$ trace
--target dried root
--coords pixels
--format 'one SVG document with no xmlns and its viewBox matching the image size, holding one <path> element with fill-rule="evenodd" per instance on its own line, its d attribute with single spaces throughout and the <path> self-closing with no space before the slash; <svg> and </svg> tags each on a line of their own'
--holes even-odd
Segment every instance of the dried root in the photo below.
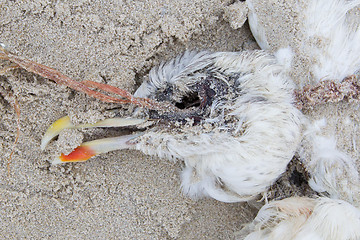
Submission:
<svg viewBox="0 0 360 240">
<path fill-rule="evenodd" d="M 11 62 L 12 64 L 0 70 L 0 74 L 4 73 L 9 70 L 17 68 L 22 68 L 28 71 L 39 75 L 45 78 L 51 79 L 57 83 L 57 84 L 64 85 L 74 90 L 78 91 L 83 92 L 90 96 L 98 99 L 104 102 L 117 103 L 123 104 L 128 103 L 153 110 L 174 111 L 175 107 L 173 105 L 164 103 L 160 103 L 150 99 L 144 98 L 137 98 L 135 97 L 125 90 L 112 86 L 105 84 L 89 81 L 78 82 L 64 75 L 60 72 L 47 66 L 40 64 L 17 55 L 13 54 L 8 51 L 0 44 L 0 59 L 6 60 Z M 107 95 L 111 93 L 121 96 L 119 97 L 114 97 Z M 102 93 L 99 90 L 106 92 L 106 94 Z"/>
</svg>

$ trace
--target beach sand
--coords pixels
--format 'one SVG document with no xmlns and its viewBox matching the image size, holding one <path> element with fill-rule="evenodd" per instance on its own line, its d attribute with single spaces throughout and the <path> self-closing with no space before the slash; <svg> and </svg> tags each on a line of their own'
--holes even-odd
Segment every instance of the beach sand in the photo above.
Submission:
<svg viewBox="0 0 360 240">
<path fill-rule="evenodd" d="M 117 151 L 102 155 L 86 162 L 53 166 L 49 163 L 64 141 L 52 141 L 45 151 L 40 150 L 41 138 L 50 124 L 61 117 L 69 114 L 74 121 L 92 122 L 111 115 L 107 110 L 122 107 L 118 105 L 104 103 L 54 83 L 37 75 L 18 69 L 0 76 L 0 110 L 1 114 L 0 129 L 0 239 L 204 239 L 234 239 L 234 233 L 240 229 L 242 224 L 252 220 L 257 212 L 246 203 L 227 204 L 210 199 L 192 200 L 182 194 L 179 179 L 182 164 L 144 155 L 136 151 Z M 55 1 L 47 0 L 25 1 L 2 1 L 0 3 L 0 40 L 14 53 L 52 67 L 77 80 L 91 80 L 110 84 L 133 92 L 147 76 L 150 69 L 165 60 L 173 57 L 188 49 L 205 49 L 213 51 L 235 51 L 258 48 L 246 23 L 242 26 L 246 14 L 240 4 L 229 7 L 232 1 L 211 0 L 161 1 L 148 0 L 144 1 Z M 119 129 L 83 130 L 84 140 L 120 135 Z M 13 104 L 15 95 L 21 109 L 20 122 L 21 133 L 8 169 L 7 164 L 16 137 L 17 119 Z"/>
</svg>

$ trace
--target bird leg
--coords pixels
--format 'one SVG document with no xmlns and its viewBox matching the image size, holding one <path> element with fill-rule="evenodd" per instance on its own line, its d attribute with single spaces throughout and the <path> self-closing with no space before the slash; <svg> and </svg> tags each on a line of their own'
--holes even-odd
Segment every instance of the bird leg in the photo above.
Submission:
<svg viewBox="0 0 360 240">
<path fill-rule="evenodd" d="M 133 145 L 131 140 L 141 135 L 137 134 L 133 134 L 131 135 L 126 135 L 118 137 L 100 139 L 83 143 L 72 151 L 72 152 L 66 155 L 62 153 L 61 155 L 57 157 L 53 160 L 52 164 L 56 164 L 72 162 L 81 162 L 86 161 L 92 157 L 100 154 L 105 153 L 116 150 L 129 149 Z"/>
<path fill-rule="evenodd" d="M 175 107 L 172 104 L 164 102 L 161 103 L 151 99 L 145 98 L 139 98 L 135 97 L 127 91 L 110 85 L 96 82 L 88 80 L 81 81 L 85 86 L 102 90 L 109 93 L 113 93 L 121 96 L 127 99 L 125 101 L 124 103 L 130 103 L 138 106 L 141 107 L 153 110 L 166 110 L 175 111 Z"/>
</svg>

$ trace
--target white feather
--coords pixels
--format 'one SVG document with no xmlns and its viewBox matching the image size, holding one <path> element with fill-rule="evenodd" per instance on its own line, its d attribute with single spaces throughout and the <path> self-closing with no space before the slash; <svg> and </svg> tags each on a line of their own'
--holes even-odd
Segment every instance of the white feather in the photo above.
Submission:
<svg viewBox="0 0 360 240">
<path fill-rule="evenodd" d="M 266 50 L 267 50 L 271 47 L 269 47 L 269 43 L 266 36 L 266 31 L 264 27 L 263 28 L 263 23 L 259 20 L 256 13 L 257 11 L 254 6 L 252 2 L 252 0 L 247 0 L 246 2 L 249 10 L 248 17 L 248 18 L 250 29 L 253 35 L 261 49 Z"/>
<path fill-rule="evenodd" d="M 244 227 L 239 234 L 239 239 L 252 240 L 318 240 L 358 240 L 360 237 L 360 210 L 345 201 L 326 198 L 318 198 L 314 199 L 310 198 L 291 197 L 283 200 L 270 202 L 262 207 L 253 222 Z"/>
<path fill-rule="evenodd" d="M 360 24 L 358 18 L 350 18 L 347 13 L 354 8 L 360 5 L 360 0 L 312 0 L 306 1 L 301 7 L 296 5 L 284 12 L 277 12 L 272 19 L 269 18 L 268 9 L 264 8 L 262 2 L 257 0 L 247 0 L 249 11 L 249 16 L 248 16 L 250 28 L 255 38 L 261 49 L 276 52 L 282 47 L 290 46 L 295 54 L 296 60 L 292 66 L 294 71 L 291 73 L 296 77 L 295 82 L 302 86 L 309 83 L 317 83 L 323 80 L 328 79 L 341 81 L 346 77 L 353 74 L 360 69 Z M 280 28 L 278 24 L 268 24 L 271 20 L 275 22 L 289 18 L 289 22 L 295 26 L 286 26 L 284 21 L 280 24 Z M 272 36 L 273 32 L 277 33 L 276 37 L 267 39 L 267 34 Z M 277 9 L 283 9 L 284 6 L 282 2 L 276 3 L 272 3 L 282 5 Z M 302 70 L 307 74 L 297 73 Z M 292 40 L 296 37 L 296 41 Z"/>
<path fill-rule="evenodd" d="M 189 74 L 190 74 L 207 67 L 211 64 L 215 56 L 214 54 L 210 54 L 205 51 L 200 52 L 192 51 L 186 51 L 185 53 L 173 59 L 168 62 L 164 62 L 159 66 L 154 68 L 150 70 L 149 77 L 150 81 L 144 81 L 134 94 L 135 97 L 149 97 L 153 95 L 157 90 L 166 88 L 170 84 L 179 84 L 184 78 L 189 80 Z M 181 85 L 186 86 L 186 83 Z"/>
<path fill-rule="evenodd" d="M 288 48 L 281 48 L 274 53 L 276 54 L 274 54 L 276 58 L 280 65 L 281 64 L 285 69 L 285 70 L 289 71 L 291 67 L 294 55 L 293 51 L 292 51 L 291 47 L 286 47 Z"/>
<path fill-rule="evenodd" d="M 326 193 L 332 198 L 342 199 L 354 203 L 358 202 L 358 198 L 360 193 L 360 180 L 355 161 L 345 153 L 337 148 L 336 144 L 336 140 L 334 136 L 327 137 L 321 135 L 322 129 L 326 124 L 325 120 L 323 119 L 312 124 L 308 124 L 308 129 L 305 134 L 302 145 L 299 151 L 300 158 L 303 162 L 311 176 L 309 183 L 312 189 L 320 193 Z M 309 147 L 311 150 L 307 150 Z"/>
<path fill-rule="evenodd" d="M 360 33 L 359 22 L 350 20 L 346 16 L 347 12 L 360 4 L 360 0 L 352 0 L 348 1 L 340 0 L 312 0 L 309 5 L 305 15 L 306 33 L 307 37 L 311 40 L 310 50 L 314 60 L 314 74 L 318 81 L 325 79 L 336 79 L 341 80 L 360 69 Z"/>
</svg>

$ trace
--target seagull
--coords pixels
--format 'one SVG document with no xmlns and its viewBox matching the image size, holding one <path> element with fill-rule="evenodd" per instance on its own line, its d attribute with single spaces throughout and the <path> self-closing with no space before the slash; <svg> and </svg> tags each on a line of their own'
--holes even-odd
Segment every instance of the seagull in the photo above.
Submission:
<svg viewBox="0 0 360 240">
<path fill-rule="evenodd" d="M 251 200 L 267 191 L 268 187 L 273 184 L 284 171 L 292 158 L 301 140 L 301 112 L 294 106 L 293 83 L 283 74 L 283 68 L 272 55 L 260 50 L 240 52 L 223 52 L 189 51 L 151 70 L 148 79 L 144 81 L 133 95 L 106 85 L 88 81 L 75 82 L 55 70 L 10 53 L 3 46 L 1 58 L 12 62 L 12 67 L 21 67 L 65 85 L 103 100 L 124 103 L 133 103 L 139 107 L 125 117 L 106 119 L 93 124 L 74 125 L 68 115 L 56 121 L 49 127 L 42 140 L 40 148 L 44 149 L 51 140 L 64 130 L 94 127 L 128 127 L 138 129 L 132 134 L 111 138 L 99 139 L 83 143 L 71 152 L 55 157 L 53 164 L 85 161 L 97 155 L 116 150 L 127 149 L 135 149 L 147 154 L 170 160 L 178 160 L 185 163 L 181 175 L 181 185 L 184 193 L 193 198 L 210 197 L 225 202 L 235 202 Z M 120 94 L 126 99 L 119 99 L 93 91 L 96 87 L 104 91 Z"/>
</svg>

